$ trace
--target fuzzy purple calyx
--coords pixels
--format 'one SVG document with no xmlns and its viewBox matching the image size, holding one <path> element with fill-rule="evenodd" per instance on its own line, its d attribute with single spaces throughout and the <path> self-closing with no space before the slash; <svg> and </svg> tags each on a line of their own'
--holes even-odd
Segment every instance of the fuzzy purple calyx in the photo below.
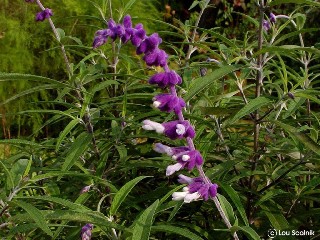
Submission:
<svg viewBox="0 0 320 240">
<path fill-rule="evenodd" d="M 190 178 L 186 176 L 182 175 L 179 175 L 179 179 L 178 181 L 182 183 L 186 183 L 190 184 L 188 186 L 183 188 L 183 192 L 176 192 L 172 194 L 172 199 L 175 200 L 184 200 L 184 202 L 189 203 L 192 201 L 194 201 L 202 199 L 206 201 L 210 198 L 212 198 L 216 197 L 217 193 L 218 186 L 219 185 L 206 182 L 200 177 L 194 178 Z"/>
<path fill-rule="evenodd" d="M 190 150 L 190 148 L 186 146 L 174 147 L 170 147 L 165 145 L 161 143 L 156 143 L 154 146 L 154 151 L 158 152 L 159 153 L 168 154 L 166 155 L 171 156 L 176 155 L 182 152 L 185 152 Z"/>
<path fill-rule="evenodd" d="M 269 18 L 271 23 L 276 23 L 276 15 L 271 12 Z"/>
<path fill-rule="evenodd" d="M 195 166 L 201 166 L 203 163 L 203 159 L 199 151 L 195 150 L 190 150 L 192 151 L 179 152 L 181 153 L 172 156 L 172 158 L 176 160 L 179 163 L 183 165 L 183 168 L 187 168 L 190 172 Z"/>
<path fill-rule="evenodd" d="M 47 8 L 42 11 L 37 13 L 36 16 L 36 21 L 44 21 L 46 19 L 50 18 L 53 14 L 52 10 L 48 8 Z"/>
<path fill-rule="evenodd" d="M 131 39 L 132 44 L 136 47 L 139 47 L 141 43 L 146 37 L 146 33 L 144 29 L 142 24 L 137 24 L 133 30 L 132 36 Z"/>
<path fill-rule="evenodd" d="M 93 224 L 86 224 L 86 225 L 82 227 L 81 232 L 81 240 L 90 240 L 92 235 Z"/>
<path fill-rule="evenodd" d="M 270 23 L 266 20 L 263 20 L 263 25 L 262 25 L 265 31 L 268 31 L 271 27 Z"/>
<path fill-rule="evenodd" d="M 151 52 L 155 50 L 159 45 L 162 41 L 162 40 L 157 33 L 155 33 L 150 36 L 145 38 L 143 42 L 137 47 L 136 53 L 139 54 Z"/>
<path fill-rule="evenodd" d="M 193 128 L 187 120 L 181 121 L 177 120 L 175 121 L 167 122 L 162 124 L 162 125 L 164 128 L 164 134 L 168 137 L 173 140 L 178 139 L 190 137 L 190 138 L 194 138 L 195 134 L 195 132 Z"/>
<path fill-rule="evenodd" d="M 165 51 L 158 48 L 157 48 L 152 51 L 148 52 L 147 52 L 143 58 L 143 59 L 149 67 L 150 66 L 159 66 L 163 67 L 167 65 L 167 60 L 168 56 L 166 52 Z"/>
<path fill-rule="evenodd" d="M 181 109 L 186 106 L 186 105 L 183 99 L 174 95 L 170 94 L 159 94 L 153 98 L 154 103 L 153 104 L 155 108 L 156 106 L 159 110 L 167 112 L 174 112 L 177 114 L 182 111 L 181 110 Z"/>
<path fill-rule="evenodd" d="M 198 192 L 205 201 L 206 201 L 210 198 L 208 197 L 215 197 L 217 193 L 218 184 L 207 183 L 201 178 L 197 178 L 197 179 L 188 185 L 189 192 L 191 193 Z"/>
<path fill-rule="evenodd" d="M 149 83 L 152 84 L 156 84 L 161 88 L 163 88 L 177 85 L 182 83 L 182 79 L 181 78 L 176 72 L 171 70 L 172 71 L 158 73 L 154 75 L 149 79 Z"/>
</svg>

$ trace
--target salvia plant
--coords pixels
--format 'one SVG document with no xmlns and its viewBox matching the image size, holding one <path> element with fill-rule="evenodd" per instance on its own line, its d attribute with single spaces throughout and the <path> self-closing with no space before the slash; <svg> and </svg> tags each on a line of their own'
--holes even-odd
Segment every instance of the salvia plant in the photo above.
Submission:
<svg viewBox="0 0 320 240">
<path fill-rule="evenodd" d="M 30 88 L 6 99 L 0 105 L 4 139 L 0 141 L 1 151 L 0 170 L 0 237 L 4 239 L 131 239 L 136 240 L 159 239 L 271 239 L 276 237 L 286 239 L 317 239 L 319 235 L 319 128 L 319 45 L 312 38 L 320 30 L 308 25 L 308 17 L 319 12 L 320 4 L 316 1 L 302 0 L 214 1 L 207 0 L 193 1 L 189 7 L 190 18 L 184 22 L 174 19 L 169 24 L 155 17 L 151 19 L 140 17 L 144 12 L 130 12 L 135 6 L 148 6 L 149 14 L 158 2 L 154 1 L 87 1 L 100 13 L 101 18 L 85 15 L 77 17 L 69 32 L 55 26 L 60 22 L 53 21 L 58 14 L 51 3 L 38 0 L 25 0 L 24 4 L 31 7 L 35 24 L 48 25 L 52 30 L 55 47 L 46 51 L 60 53 L 65 68 L 56 76 L 63 76 L 60 80 L 29 74 L 0 72 L 0 82 L 28 82 Z M 21 135 L 21 120 L 16 134 L 7 127 L 6 118 L 22 118 L 45 119 L 41 127 L 26 131 L 30 136 Z M 238 29 L 234 32 L 220 28 L 202 28 L 206 16 L 220 8 L 227 11 L 215 23 L 237 23 Z M 75 27 L 88 28 L 90 42 L 86 43 L 71 35 Z M 4 107 L 21 98 L 29 108 L 15 113 Z M 175 13 L 167 1 L 165 19 L 175 18 Z M 77 26 L 79 19 L 85 19 L 86 24 Z M 36 92 L 38 99 L 28 97 Z M 236 31 L 241 38 L 234 37 Z M 96 27 L 102 23 L 105 27 Z"/>
</svg>

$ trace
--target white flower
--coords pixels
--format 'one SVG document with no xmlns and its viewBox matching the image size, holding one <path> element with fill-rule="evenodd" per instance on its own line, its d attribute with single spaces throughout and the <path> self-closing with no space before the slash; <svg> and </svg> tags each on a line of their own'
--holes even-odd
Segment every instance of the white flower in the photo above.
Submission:
<svg viewBox="0 0 320 240">
<path fill-rule="evenodd" d="M 178 163 L 177 163 L 173 165 L 169 165 L 166 170 L 166 176 L 170 176 L 171 175 L 175 172 L 178 171 L 183 167 L 182 164 Z"/>
</svg>

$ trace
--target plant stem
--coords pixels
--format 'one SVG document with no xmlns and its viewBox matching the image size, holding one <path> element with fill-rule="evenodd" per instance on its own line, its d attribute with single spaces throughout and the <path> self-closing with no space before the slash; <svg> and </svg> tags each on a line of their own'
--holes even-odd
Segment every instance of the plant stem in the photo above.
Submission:
<svg viewBox="0 0 320 240">
<path fill-rule="evenodd" d="M 201 9 L 201 10 L 195 24 L 194 29 L 191 36 L 191 41 L 189 43 L 189 47 L 185 59 L 187 63 L 190 60 L 192 53 L 197 49 L 193 47 L 193 43 L 195 42 L 195 38 L 197 33 L 197 29 L 200 22 L 202 16 L 205 10 L 210 2 L 210 0 L 206 0 L 206 1 Z"/>
<path fill-rule="evenodd" d="M 214 202 L 218 210 L 221 217 L 228 228 L 229 229 L 232 227 L 230 222 L 227 216 L 221 207 L 219 200 L 218 201 L 217 197 L 212 197 L 214 198 L 211 198 Z M 202 165 L 201 166 L 197 166 L 197 169 L 201 178 L 203 179 L 206 184 L 212 184 L 209 178 L 205 175 Z M 192 138 L 188 137 L 186 139 L 188 146 L 191 150 L 195 150 L 196 149 L 193 141 Z M 177 96 L 176 86 L 171 86 L 170 89 L 171 94 L 175 96 Z M 181 110 L 178 114 L 178 118 L 180 121 L 184 121 L 185 120 L 183 114 Z M 234 239 L 237 240 L 239 239 L 236 232 L 233 235 Z M 170 69 L 166 66 L 164 67 L 165 71 L 168 71 Z"/>
<path fill-rule="evenodd" d="M 57 30 L 51 18 L 49 16 L 48 20 L 55 37 L 58 42 L 60 46 L 65 63 L 67 72 L 68 72 L 69 78 L 73 75 L 73 73 L 71 69 L 69 60 L 66 53 L 64 46 L 61 42 L 61 40 Z M 83 117 L 83 120 L 85 124 L 87 132 L 92 135 L 92 142 L 94 150 L 94 151 L 99 159 L 100 158 L 100 154 L 99 150 L 97 146 L 95 137 L 93 133 L 93 127 L 90 116 L 89 109 L 87 109 L 86 112 Z M 79 89 L 76 89 L 76 91 L 77 99 L 80 101 L 81 105 L 85 102 Z M 40 0 L 36 0 L 37 5 L 38 5 L 43 12 L 45 9 Z"/>
<path fill-rule="evenodd" d="M 66 65 L 66 69 L 69 75 L 69 78 L 72 74 L 72 72 L 68 58 L 63 44 L 61 43 L 60 38 L 60 37 L 54 24 L 51 18 L 49 16 L 48 20 L 54 34 L 56 39 L 58 42 L 60 46 L 64 60 Z M 42 11 L 45 10 L 45 9 L 40 0 L 36 0 L 36 1 L 38 5 L 41 9 Z"/>
<path fill-rule="evenodd" d="M 254 172 L 257 167 L 257 165 L 259 157 L 259 134 L 260 136 L 259 110 L 256 110 L 254 114 L 254 127 L 253 131 L 254 137 L 254 144 L 253 148 L 254 151 L 252 159 L 251 171 Z M 255 87 L 255 98 L 256 98 L 260 97 L 261 93 L 261 87 L 263 79 L 263 55 L 259 53 L 257 60 L 257 73 Z M 260 51 L 262 49 L 263 41 L 263 25 L 265 6 L 264 0 L 260 0 L 259 9 L 259 19 L 258 42 L 258 47 L 257 51 Z M 252 198 L 253 196 L 251 192 L 248 195 L 246 212 L 247 212 L 248 219 L 250 220 L 251 216 L 251 210 Z M 254 179 L 254 175 L 252 174 L 249 179 L 248 185 L 249 191 L 252 190 L 253 186 Z"/>
</svg>

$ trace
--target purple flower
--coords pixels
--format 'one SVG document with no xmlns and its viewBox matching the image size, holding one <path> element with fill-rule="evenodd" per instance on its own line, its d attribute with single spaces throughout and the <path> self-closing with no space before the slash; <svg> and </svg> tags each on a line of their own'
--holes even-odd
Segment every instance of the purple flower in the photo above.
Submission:
<svg viewBox="0 0 320 240">
<path fill-rule="evenodd" d="M 146 33 L 144 29 L 143 30 L 143 25 L 141 24 L 137 24 L 133 30 L 133 31 L 131 39 L 132 44 L 136 47 L 139 47 L 141 43 L 146 37 Z"/>
<path fill-rule="evenodd" d="M 33 0 L 25 0 L 25 2 L 31 3 L 35 1 Z"/>
<path fill-rule="evenodd" d="M 216 184 L 208 183 L 206 182 L 200 177 L 195 178 L 191 179 L 183 175 L 182 174 L 182 178 L 180 174 L 179 178 L 182 179 L 186 179 L 186 182 L 182 182 L 185 183 L 189 183 L 188 187 L 183 188 L 183 192 L 176 192 L 172 194 L 173 200 L 184 200 L 184 202 L 189 203 L 192 201 L 197 201 L 195 200 L 203 199 L 206 201 L 211 197 L 216 197 L 218 185 Z"/>
<path fill-rule="evenodd" d="M 163 123 L 162 124 L 149 120 L 145 120 L 144 119 L 142 128 L 146 130 L 153 130 L 157 132 L 158 133 L 164 134 L 168 137 L 173 140 L 176 139 L 186 138 L 187 137 L 194 138 L 195 134 L 195 132 L 193 128 L 187 120 L 182 121 L 178 121 L 180 120 Z"/>
<path fill-rule="evenodd" d="M 164 88 L 168 86 L 173 86 L 177 84 L 181 84 L 182 82 L 182 80 L 180 76 L 174 71 L 167 71 L 169 72 L 164 72 L 158 73 L 154 75 L 149 79 L 149 83 L 152 84 L 157 84 L 160 88 Z"/>
<path fill-rule="evenodd" d="M 177 114 L 182 111 L 180 110 L 186 105 L 183 99 L 171 94 L 159 94 L 153 98 L 154 104 L 153 102 L 154 107 L 155 107 L 162 111 L 169 112 L 173 112 L 173 111 Z"/>
<path fill-rule="evenodd" d="M 96 48 L 106 43 L 108 39 L 108 37 L 111 33 L 112 32 L 108 29 L 103 29 L 105 30 L 98 30 L 95 34 L 95 36 L 93 44 L 93 48 Z"/>
<path fill-rule="evenodd" d="M 140 54 L 154 51 L 159 45 L 162 41 L 162 40 L 157 33 L 155 33 L 150 36 L 145 38 L 143 42 L 137 47 L 137 51 L 136 49 L 137 54 Z"/>
<path fill-rule="evenodd" d="M 129 15 L 126 15 L 123 20 L 123 26 L 125 31 L 123 35 L 121 36 L 121 40 L 123 43 L 127 43 L 130 39 L 133 33 L 131 18 Z"/>
<path fill-rule="evenodd" d="M 271 23 L 276 23 L 276 18 L 277 18 L 275 14 L 271 13 L 270 12 L 270 17 L 269 18 Z"/>
<path fill-rule="evenodd" d="M 179 147 L 171 147 L 164 145 L 160 143 L 156 143 L 154 146 L 154 151 L 158 152 L 159 153 L 163 153 L 168 155 L 169 156 L 177 155 L 178 154 L 182 152 L 189 151 L 190 149 L 190 148 L 185 146 Z"/>
<path fill-rule="evenodd" d="M 183 120 L 185 121 L 181 121 L 177 120 L 178 121 L 174 121 L 163 123 L 162 125 L 164 128 L 164 134 L 168 137 L 173 140 L 175 139 L 188 138 L 186 137 L 194 138 L 195 134 L 195 132 L 193 128 L 190 124 L 189 121 Z"/>
<path fill-rule="evenodd" d="M 186 168 L 190 171 L 196 166 L 201 166 L 203 162 L 203 159 L 199 151 L 195 150 L 190 150 L 186 151 L 181 151 L 180 153 L 172 155 L 173 160 L 177 160 L 177 163 L 173 165 L 169 165 L 167 168 L 166 173 L 167 176 L 171 175 L 175 172 L 181 169 Z"/>
<path fill-rule="evenodd" d="M 267 20 L 263 20 L 263 27 L 265 31 L 267 31 L 271 28 L 270 24 Z"/>
<path fill-rule="evenodd" d="M 36 16 L 36 21 L 44 21 L 46 19 L 50 18 L 53 14 L 51 9 L 47 8 L 46 9 L 42 11 L 37 13 Z"/>
<path fill-rule="evenodd" d="M 163 67 L 167 65 L 167 60 L 168 56 L 165 51 L 158 48 L 157 48 L 150 52 L 147 52 L 143 58 L 143 59 L 149 67 L 150 66 L 159 66 Z"/>
<path fill-rule="evenodd" d="M 82 227 L 81 232 L 81 239 L 84 240 L 90 240 L 91 238 L 93 226 L 93 224 L 86 224 L 86 225 Z"/>
<path fill-rule="evenodd" d="M 190 150 L 192 151 L 179 152 L 181 153 L 175 154 L 171 157 L 176 160 L 183 165 L 183 167 L 188 169 L 189 171 L 193 169 L 195 166 L 199 166 L 202 165 L 203 161 L 203 159 L 199 151 L 195 150 Z"/>
</svg>

